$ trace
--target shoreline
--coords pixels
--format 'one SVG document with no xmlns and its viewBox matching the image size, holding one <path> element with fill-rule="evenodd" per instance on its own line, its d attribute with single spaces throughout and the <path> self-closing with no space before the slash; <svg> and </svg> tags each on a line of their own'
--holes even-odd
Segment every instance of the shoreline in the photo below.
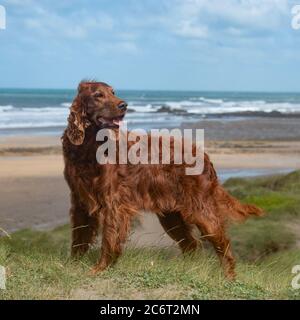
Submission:
<svg viewBox="0 0 300 320">
<path fill-rule="evenodd" d="M 169 129 L 175 128 L 188 129 L 205 129 L 205 139 L 211 141 L 230 141 L 234 140 L 249 141 L 300 141 L 300 114 L 290 114 L 287 116 L 274 115 L 256 116 L 246 113 L 242 117 L 238 114 L 228 115 L 221 115 L 217 117 L 196 115 L 189 114 L 188 118 L 177 118 L 177 115 L 170 113 L 164 121 L 155 123 L 155 115 L 160 113 L 149 113 L 154 117 L 143 122 L 138 121 L 135 123 L 130 117 L 125 118 L 129 130 L 144 128 L 145 130 L 166 128 Z M 2 128 L 0 128 L 0 141 L 4 139 L 17 137 L 21 139 L 25 136 L 37 139 L 40 137 L 45 138 L 50 137 L 54 138 L 59 137 L 63 134 L 66 124 L 58 126 L 46 127 Z"/>
</svg>

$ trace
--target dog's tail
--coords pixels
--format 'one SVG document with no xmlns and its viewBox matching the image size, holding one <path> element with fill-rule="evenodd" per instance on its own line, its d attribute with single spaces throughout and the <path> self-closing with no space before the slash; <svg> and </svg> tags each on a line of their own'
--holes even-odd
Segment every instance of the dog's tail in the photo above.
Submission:
<svg viewBox="0 0 300 320">
<path fill-rule="evenodd" d="M 236 221 L 243 221 L 247 218 L 251 216 L 261 216 L 265 213 L 264 212 L 263 210 L 253 205 L 248 204 L 244 204 L 239 201 L 228 193 L 221 185 L 218 185 L 216 189 L 216 199 L 217 203 L 221 208 L 222 213 L 228 217 L 230 219 Z"/>
</svg>

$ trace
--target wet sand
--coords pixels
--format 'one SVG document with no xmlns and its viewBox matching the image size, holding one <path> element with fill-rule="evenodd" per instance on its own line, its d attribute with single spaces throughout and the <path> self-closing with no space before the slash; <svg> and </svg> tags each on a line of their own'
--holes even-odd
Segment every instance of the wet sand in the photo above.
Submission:
<svg viewBox="0 0 300 320">
<path fill-rule="evenodd" d="M 227 119 L 211 120 L 213 119 L 205 119 L 192 124 L 183 124 L 182 128 L 201 128 L 205 130 L 205 140 L 222 141 L 296 141 L 300 141 L 300 117 L 288 118 L 248 118 L 240 119 L 235 117 L 230 121 Z"/>
</svg>

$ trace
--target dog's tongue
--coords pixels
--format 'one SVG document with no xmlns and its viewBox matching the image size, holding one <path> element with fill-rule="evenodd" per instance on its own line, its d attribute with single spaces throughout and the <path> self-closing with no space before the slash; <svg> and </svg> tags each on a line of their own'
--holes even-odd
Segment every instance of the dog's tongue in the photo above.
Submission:
<svg viewBox="0 0 300 320">
<path fill-rule="evenodd" d="M 114 123 L 115 125 L 120 126 L 122 122 L 122 121 L 118 119 L 114 119 L 113 121 L 113 125 Z"/>
</svg>

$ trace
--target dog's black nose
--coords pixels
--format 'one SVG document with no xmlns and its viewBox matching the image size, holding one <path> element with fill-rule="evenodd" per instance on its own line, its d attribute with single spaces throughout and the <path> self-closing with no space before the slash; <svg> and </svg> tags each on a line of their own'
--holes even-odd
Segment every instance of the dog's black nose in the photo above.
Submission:
<svg viewBox="0 0 300 320">
<path fill-rule="evenodd" d="M 121 102 L 118 106 L 119 109 L 122 110 L 126 110 L 127 106 L 127 103 L 125 102 Z"/>
</svg>

